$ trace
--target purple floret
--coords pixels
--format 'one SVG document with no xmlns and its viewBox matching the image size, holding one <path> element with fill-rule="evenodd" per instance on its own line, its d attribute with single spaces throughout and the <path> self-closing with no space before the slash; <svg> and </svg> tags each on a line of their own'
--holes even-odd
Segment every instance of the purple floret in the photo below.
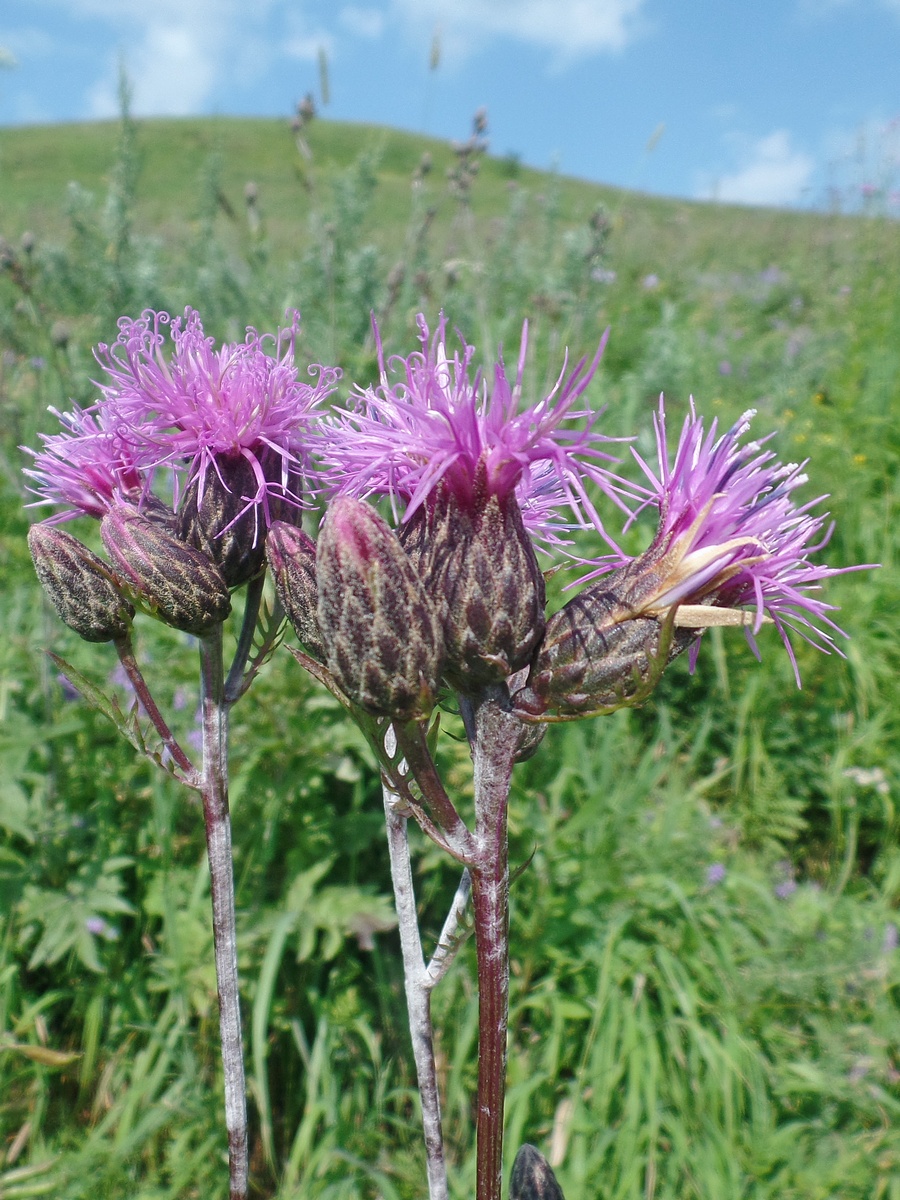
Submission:
<svg viewBox="0 0 900 1200">
<path fill-rule="evenodd" d="M 67 432 L 44 437 L 45 449 L 35 455 L 35 467 L 28 472 L 43 503 L 67 506 L 68 514 L 101 516 L 116 501 L 140 502 L 160 469 L 172 471 L 173 505 L 185 487 L 197 480 L 201 494 L 210 470 L 220 473 L 219 461 L 241 457 L 250 465 L 257 485 L 255 494 L 242 497 L 248 508 L 256 504 L 267 519 L 270 494 L 300 505 L 298 487 L 306 462 L 306 427 L 317 406 L 333 391 L 341 372 L 316 365 L 308 369 L 317 379 L 311 384 L 299 381 L 293 353 L 300 320 L 295 312 L 291 325 L 273 337 L 248 329 L 244 343 L 229 343 L 216 350 L 196 311 L 187 307 L 183 318 L 147 310 L 137 320 L 121 317 L 116 343 L 98 346 L 95 354 L 109 381 L 98 384 L 102 398 L 87 410 L 58 415 Z M 281 460 L 273 473 L 272 458 Z M 167 356 L 166 326 L 171 347 Z"/>
<path fill-rule="evenodd" d="M 662 614 L 674 604 L 756 609 L 755 620 L 744 631 L 758 658 L 755 636 L 767 616 L 777 626 L 800 684 L 799 673 L 788 633 L 792 630 L 824 653 L 841 652 L 832 635 L 848 636 L 827 614 L 836 608 L 818 597 L 822 580 L 863 566 L 835 568 L 812 563 L 808 557 L 826 546 L 834 524 L 825 525 L 828 514 L 811 511 L 826 497 L 821 496 L 796 506 L 792 493 L 807 481 L 802 464 L 781 464 L 761 440 L 742 442 L 755 412 L 747 412 L 722 436 L 714 418 L 707 432 L 691 401 L 673 461 L 670 457 L 663 401 L 655 418 L 657 461 L 652 467 L 633 448 L 632 452 L 649 482 L 641 508 L 654 505 L 660 514 L 656 539 L 642 558 L 660 574 L 659 586 L 645 610 Z M 611 569 L 607 561 L 600 558 L 585 579 L 596 578 Z"/>
<path fill-rule="evenodd" d="M 482 464 L 488 492 L 502 498 L 516 492 L 527 530 L 548 543 L 557 540 L 566 512 L 581 520 L 585 511 L 597 524 L 601 523 L 588 494 L 588 481 L 597 485 L 621 507 L 625 485 L 602 464 L 616 461 L 603 447 L 614 441 L 594 429 L 600 414 L 578 402 L 596 372 L 606 342 L 605 335 L 592 362 L 582 358 L 567 375 L 565 365 L 552 391 L 534 405 L 523 404 L 522 388 L 527 346 L 527 321 L 523 329 L 515 377 L 511 380 L 501 357 L 488 372 L 473 369 L 474 348 L 460 338 L 460 349 L 450 354 L 446 344 L 446 320 L 442 314 L 433 338 L 422 315 L 418 316 L 421 350 L 385 363 L 379 339 L 380 386 L 359 393 L 353 411 L 337 413 L 323 440 L 326 468 L 340 481 L 340 490 L 359 496 L 388 495 L 408 521 L 442 482 L 464 509 L 474 502 L 473 490 Z"/>
<path fill-rule="evenodd" d="M 66 432 L 50 435 L 40 434 L 45 448 L 38 452 L 22 447 L 35 460 L 35 466 L 23 472 L 32 481 L 29 489 L 41 498 L 33 505 L 63 505 L 65 510 L 50 519 L 55 522 L 84 514 L 100 519 L 115 502 L 139 503 L 152 482 L 152 464 L 156 453 L 149 447 L 140 448 L 122 435 L 114 411 L 107 406 L 96 405 L 91 408 L 63 413 L 51 408 Z"/>
</svg>

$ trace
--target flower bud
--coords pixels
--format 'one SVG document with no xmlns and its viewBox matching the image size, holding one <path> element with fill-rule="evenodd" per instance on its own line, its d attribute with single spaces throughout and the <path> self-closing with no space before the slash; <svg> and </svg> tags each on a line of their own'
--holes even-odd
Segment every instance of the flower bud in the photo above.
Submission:
<svg viewBox="0 0 900 1200">
<path fill-rule="evenodd" d="M 282 458 L 273 452 L 257 454 L 257 466 L 261 467 L 265 480 L 258 477 L 251 462 L 241 454 L 216 456 L 214 464 L 201 479 L 196 477 L 186 489 L 177 514 L 177 533 L 184 542 L 211 557 L 229 588 L 241 586 L 257 575 L 264 565 L 266 532 L 259 496 L 262 487 L 281 478 Z M 265 501 L 269 517 L 288 517 L 296 508 L 269 493 Z"/>
<path fill-rule="evenodd" d="M 430 594 L 439 599 L 447 656 L 446 673 L 452 684 L 464 693 L 473 693 L 488 685 L 500 683 L 530 663 L 544 630 L 545 586 L 530 538 L 525 531 L 516 497 L 491 495 L 465 509 L 446 494 L 438 497 L 431 515 L 429 558 L 426 578 Z"/>
<path fill-rule="evenodd" d="M 526 688 L 515 696 L 515 708 L 525 716 L 538 717 L 548 711 L 559 717 L 585 716 L 631 702 L 651 689 L 663 666 L 690 646 L 697 636 L 697 630 L 676 628 L 663 638 L 663 621 L 653 616 L 634 616 L 634 609 L 620 594 L 630 592 L 625 570 L 608 575 L 600 585 L 587 589 L 549 619 L 543 643 L 531 670 Z M 665 663 L 660 663 L 660 653 L 666 654 Z"/>
<path fill-rule="evenodd" d="M 277 520 L 270 528 L 266 542 L 266 551 L 278 596 L 301 644 L 316 658 L 323 662 L 325 655 L 317 615 L 318 595 L 316 568 L 316 544 L 302 529 Z"/>
<path fill-rule="evenodd" d="M 513 1166 L 510 1182 L 510 1200 L 564 1200 L 563 1193 L 553 1171 L 544 1156 L 533 1146 L 526 1144 L 518 1150 Z"/>
<path fill-rule="evenodd" d="M 426 714 L 432 708 L 441 666 L 442 646 L 437 612 L 394 533 L 370 506 L 349 497 L 340 497 L 331 504 L 319 536 L 317 552 L 318 619 L 329 671 L 350 698 L 373 714 L 406 720 Z"/>
<path fill-rule="evenodd" d="M 41 523 L 30 527 L 28 541 L 38 578 L 61 619 L 88 642 L 104 642 L 124 637 L 129 630 L 135 610 L 115 586 L 111 569 L 73 536 L 54 526 Z"/>
<path fill-rule="evenodd" d="M 515 755 L 515 763 L 526 762 L 536 754 L 542 743 L 547 731 L 547 725 L 543 723 L 523 723 L 520 727 Z"/>
<path fill-rule="evenodd" d="M 101 521 L 101 538 L 118 572 L 155 616 L 177 629 L 200 636 L 225 619 L 231 610 L 229 591 L 219 571 L 209 557 L 175 537 L 159 524 L 132 507 L 121 505 L 111 509 Z"/>
</svg>

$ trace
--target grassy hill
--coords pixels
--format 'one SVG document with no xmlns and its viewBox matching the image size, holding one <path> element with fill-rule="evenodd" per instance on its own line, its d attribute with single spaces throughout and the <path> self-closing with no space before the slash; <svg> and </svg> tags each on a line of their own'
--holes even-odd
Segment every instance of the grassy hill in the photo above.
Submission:
<svg viewBox="0 0 900 1200">
<path fill-rule="evenodd" d="M 316 120 L 303 133 L 312 157 L 300 153 L 290 126 L 284 119 L 218 118 L 141 120 L 137 126 L 136 157 L 141 183 L 135 196 L 134 215 L 138 227 L 180 240 L 200 218 L 205 183 L 211 170 L 215 175 L 223 214 L 235 220 L 244 217 L 244 186 L 251 180 L 257 185 L 269 237 L 280 254 L 294 251 L 306 216 L 337 176 L 366 153 L 377 165 L 379 198 L 374 209 L 379 233 L 388 244 L 401 245 L 408 215 L 410 182 L 425 153 L 433 162 L 429 191 L 445 220 L 451 210 L 440 184 L 458 158 L 448 143 L 383 127 Z M 513 160 L 486 156 L 471 200 L 479 217 L 503 217 L 509 206 L 509 191 L 519 187 L 533 194 L 552 190 L 562 218 L 570 223 L 586 220 L 599 203 L 620 219 L 627 243 L 652 241 L 655 258 L 672 265 L 714 259 L 727 269 L 750 268 L 763 258 L 834 241 L 833 225 L 844 225 L 849 241 L 854 221 L 815 214 L 667 200 L 532 170 Z M 66 190 L 72 184 L 102 198 L 109 185 L 121 132 L 117 121 L 43 127 L 0 128 L 0 208 L 5 238 L 15 240 L 27 229 L 41 236 L 60 236 L 65 230 L 63 203 Z"/>
<path fill-rule="evenodd" d="M 553 384 L 565 354 L 592 354 L 605 326 L 613 327 L 602 369 L 587 394 L 611 434 L 630 434 L 651 454 L 650 419 L 663 390 L 676 429 L 692 394 L 700 411 L 727 424 L 749 408 L 783 461 L 808 461 L 808 498 L 828 493 L 836 530 L 823 556 L 834 566 L 880 562 L 883 567 L 827 581 L 849 639 L 846 660 L 797 645 L 802 691 L 773 630 L 762 630 L 758 664 L 738 633 L 709 636 L 693 676 L 679 659 L 644 708 L 549 731 L 539 757 L 517 769 L 511 821 L 513 862 L 530 864 L 514 885 L 509 1150 L 526 1139 L 555 1152 L 566 1200 L 897 1200 L 900 1175 L 900 858 L 896 798 L 900 777 L 897 531 L 900 515 L 900 223 L 886 219 L 748 209 L 654 198 L 541 173 L 476 152 L 466 177 L 451 146 L 395 131 L 314 121 L 303 154 L 286 122 L 216 118 L 0 130 L 0 733 L 0 1195 L 169 1200 L 220 1195 L 223 1176 L 215 1006 L 201 820 L 176 787 L 140 762 L 103 716 L 71 697 L 42 652 L 51 647 L 129 706 L 109 648 L 81 644 L 44 606 L 27 552 L 21 447 L 59 426 L 46 407 L 91 402 L 99 373 L 91 347 L 114 339 L 119 315 L 194 305 L 216 338 L 240 338 L 247 323 L 272 331 L 292 306 L 303 312 L 300 357 L 344 366 L 343 393 L 374 378 L 373 311 L 389 354 L 415 348 L 415 314 L 444 311 L 489 361 L 501 341 L 512 360 L 525 316 L 531 323 L 526 387 L 536 395 Z M 295 1200 L 421 1197 L 422 1171 L 396 943 L 383 929 L 389 907 L 378 780 L 364 745 L 340 712 L 280 651 L 235 713 L 234 796 L 240 951 L 249 1044 L 254 1182 L 259 1195 Z M 453 1196 L 472 1197 L 473 963 L 464 954 L 435 996 Z M 148 620 L 139 632 L 150 679 L 186 739 L 197 703 L 193 647 Z M 432 849 L 416 844 L 417 888 L 436 935 L 456 874 Z M 445 736 L 440 761 L 463 795 L 469 780 L 465 744 Z M 625 535 L 634 550 L 650 536 L 642 524 Z"/>
</svg>

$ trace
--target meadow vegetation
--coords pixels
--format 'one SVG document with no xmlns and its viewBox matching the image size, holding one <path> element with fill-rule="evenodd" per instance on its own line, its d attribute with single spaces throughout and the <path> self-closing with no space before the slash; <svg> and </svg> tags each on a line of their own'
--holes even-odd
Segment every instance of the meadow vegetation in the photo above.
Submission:
<svg viewBox="0 0 900 1200">
<path fill-rule="evenodd" d="M 589 400 L 606 408 L 606 430 L 652 448 L 651 417 L 662 391 L 676 431 L 692 393 L 700 411 L 727 424 L 750 407 L 783 460 L 809 459 L 808 499 L 825 492 L 837 526 L 825 554 L 830 564 L 881 563 L 881 569 L 835 577 L 827 589 L 850 636 L 844 660 L 797 644 L 802 691 L 773 630 L 763 631 L 758 664 L 738 631 L 708 632 L 695 674 L 679 658 L 644 708 L 549 730 L 541 755 L 517 768 L 510 813 L 513 884 L 508 1153 L 531 1140 L 553 1161 L 567 1200 L 900 1200 L 900 857 L 896 800 L 900 781 L 897 527 L 900 520 L 900 224 L 885 217 L 751 210 L 652 198 L 529 171 L 517 163 L 387 130 L 314 121 L 299 146 L 286 121 L 130 121 L 118 124 L 0 130 L 0 884 L 0 1197 L 159 1200 L 224 1196 L 226 1173 L 208 883 L 201 814 L 60 680 L 43 650 L 51 648 L 129 703 L 111 646 L 86 646 L 47 610 L 28 555 L 22 446 L 57 427 L 47 408 L 91 403 L 99 371 L 90 347 L 114 340 L 119 315 L 194 306 L 216 338 L 241 339 L 245 325 L 274 330 L 290 307 L 302 311 L 301 358 L 344 367 L 346 388 L 377 373 L 370 312 L 377 314 L 387 352 L 411 352 L 418 311 L 435 323 L 439 309 L 488 358 L 502 342 L 512 355 L 527 315 L 534 391 L 553 380 L 564 352 L 592 355 L 607 324 L 612 336 Z M 232 805 L 255 1194 L 285 1200 L 412 1200 L 423 1195 L 424 1174 L 377 774 L 360 734 L 281 648 L 234 713 Z M 452 1187 L 460 1200 L 473 1195 L 476 997 L 471 946 L 434 995 Z M 196 653 L 190 638 L 145 621 L 138 629 L 152 689 L 179 713 L 186 739 L 196 719 Z M 436 935 L 457 881 L 455 868 L 420 838 L 414 845 L 425 927 Z M 460 795 L 468 786 L 468 754 L 451 717 L 439 753 Z M 626 534 L 632 552 L 649 542 L 653 521 Z"/>
</svg>

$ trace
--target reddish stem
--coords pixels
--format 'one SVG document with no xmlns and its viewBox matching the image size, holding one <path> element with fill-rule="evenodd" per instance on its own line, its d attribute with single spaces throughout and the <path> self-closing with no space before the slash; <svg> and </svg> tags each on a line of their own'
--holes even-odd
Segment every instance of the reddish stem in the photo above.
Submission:
<svg viewBox="0 0 900 1200">
<path fill-rule="evenodd" d="M 471 870 L 479 989 L 479 1051 L 476 1180 L 476 1200 L 501 1200 L 504 1108 L 506 1080 L 509 982 L 508 932 L 509 924 L 509 884 L 507 818 L 508 797 L 519 732 L 519 720 L 508 711 L 508 698 L 504 689 L 485 694 L 475 711 L 474 767 L 477 863 Z"/>
<path fill-rule="evenodd" d="M 184 781 L 188 786 L 196 786 L 196 774 L 194 766 L 173 735 L 156 704 L 149 690 L 135 658 L 130 635 L 115 640 L 115 647 L 120 661 L 140 703 L 174 761 L 187 777 Z"/>
</svg>

